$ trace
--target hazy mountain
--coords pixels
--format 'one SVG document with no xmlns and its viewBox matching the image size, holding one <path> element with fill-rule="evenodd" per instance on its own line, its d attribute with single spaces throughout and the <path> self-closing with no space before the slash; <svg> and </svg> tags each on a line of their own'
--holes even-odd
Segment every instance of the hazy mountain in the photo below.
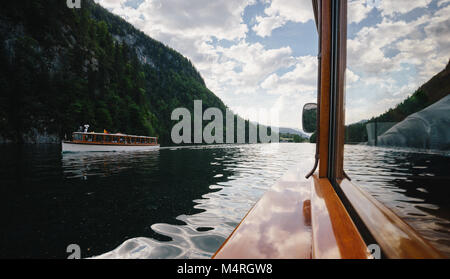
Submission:
<svg viewBox="0 0 450 279">
<path fill-rule="evenodd" d="M 304 138 L 308 139 L 310 137 L 305 133 L 297 129 L 289 128 L 280 127 L 279 129 L 279 133 L 282 134 L 287 134 L 298 135 Z"/>
</svg>

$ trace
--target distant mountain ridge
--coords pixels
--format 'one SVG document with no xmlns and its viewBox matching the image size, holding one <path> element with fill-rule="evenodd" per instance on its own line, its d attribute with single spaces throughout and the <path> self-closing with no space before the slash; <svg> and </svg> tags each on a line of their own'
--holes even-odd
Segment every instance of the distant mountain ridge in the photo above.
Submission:
<svg viewBox="0 0 450 279">
<path fill-rule="evenodd" d="M 287 134 L 298 135 L 302 137 L 303 138 L 307 139 L 310 137 L 307 134 L 297 129 L 281 127 L 279 129 L 279 133 L 282 134 Z"/>
</svg>

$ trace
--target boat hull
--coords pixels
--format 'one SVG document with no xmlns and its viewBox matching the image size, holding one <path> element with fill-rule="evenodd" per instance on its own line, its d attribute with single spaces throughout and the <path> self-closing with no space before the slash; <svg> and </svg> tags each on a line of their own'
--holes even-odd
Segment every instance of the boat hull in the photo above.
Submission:
<svg viewBox="0 0 450 279">
<path fill-rule="evenodd" d="M 95 144 L 83 144 L 66 142 L 62 142 L 62 152 L 105 152 L 136 151 L 157 150 L 161 146 L 157 145 L 117 145 Z"/>
</svg>

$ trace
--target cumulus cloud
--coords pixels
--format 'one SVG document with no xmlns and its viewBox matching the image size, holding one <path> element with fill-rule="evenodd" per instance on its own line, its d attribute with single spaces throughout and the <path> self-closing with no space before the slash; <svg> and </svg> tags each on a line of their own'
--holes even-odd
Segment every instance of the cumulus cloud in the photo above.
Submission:
<svg viewBox="0 0 450 279">
<path fill-rule="evenodd" d="M 424 8 L 428 6 L 428 4 L 430 4 L 432 0 L 397 0 L 393 1 L 387 0 L 382 0 L 384 1 L 379 1 L 379 8 L 381 11 L 383 16 L 384 15 L 391 16 L 395 14 L 402 14 L 407 13 L 417 8 Z"/>
<path fill-rule="evenodd" d="M 352 71 L 351 70 L 347 68 L 346 73 L 346 80 L 347 86 L 350 86 L 360 80 L 360 77 Z"/>
<path fill-rule="evenodd" d="M 377 115 L 396 105 L 415 90 L 422 84 L 444 68 L 450 56 L 450 6 L 442 6 L 436 11 L 426 5 L 431 1 L 412 1 L 402 5 L 393 3 L 396 1 L 380 1 L 380 7 L 382 18 L 381 22 L 375 25 L 362 27 L 348 42 L 348 66 L 361 77 L 354 83 L 348 92 L 347 120 L 352 122 Z M 421 16 L 399 17 L 395 15 L 402 13 L 407 13 L 418 7 L 428 7 Z M 351 76 L 347 75 L 347 82 Z"/>
<path fill-rule="evenodd" d="M 285 73 L 280 76 L 275 73 L 270 76 L 262 82 L 261 87 L 265 89 L 270 93 L 273 94 L 289 96 L 298 95 L 312 95 L 315 93 L 317 86 L 317 58 L 312 56 L 304 56 L 296 59 L 295 68 L 291 71 Z"/>
<path fill-rule="evenodd" d="M 205 74 L 209 77 L 207 83 L 208 86 L 220 95 L 230 91 L 234 94 L 253 94 L 258 91 L 260 82 L 264 80 L 269 75 L 278 69 L 287 68 L 293 65 L 296 61 L 292 55 L 292 51 L 290 47 L 284 47 L 277 49 L 266 49 L 259 43 L 252 44 L 242 41 L 237 44 L 227 48 L 221 47 L 217 47 L 217 52 L 221 54 L 217 58 L 216 66 L 209 69 L 205 69 Z"/>
<path fill-rule="evenodd" d="M 144 2 L 139 6 L 138 10 L 143 16 L 146 23 L 143 29 L 151 34 L 165 33 L 174 34 L 190 37 L 207 37 L 213 35 L 217 38 L 231 40 L 243 38 L 247 30 L 247 25 L 243 22 L 242 15 L 245 7 L 253 2 L 251 1 L 234 0 L 222 1 L 199 0 L 195 1 L 173 0 L 154 0 Z"/>
<path fill-rule="evenodd" d="M 348 54 L 349 65 L 358 72 L 365 72 L 373 75 L 397 71 L 399 71 L 403 68 L 403 64 L 412 64 L 416 66 L 421 77 L 426 78 L 433 73 L 435 73 L 448 62 L 450 41 L 449 38 L 450 34 L 449 19 L 446 13 L 450 8 L 446 7 L 435 14 L 431 16 L 426 14 L 410 22 L 399 20 L 395 20 L 388 18 L 383 18 L 382 22 L 370 27 L 364 27 L 356 34 L 355 38 L 348 40 Z M 389 56 L 385 50 L 390 49 L 395 50 L 396 54 Z"/>
<path fill-rule="evenodd" d="M 270 36 L 273 30 L 282 26 L 289 21 L 300 23 L 304 23 L 310 20 L 313 20 L 314 18 L 311 1 L 303 1 L 281 0 L 272 0 L 269 7 L 264 10 L 264 16 L 260 16 L 256 17 L 257 24 L 252 28 L 258 36 L 265 37 Z"/>
<path fill-rule="evenodd" d="M 437 5 L 439 7 L 441 7 L 446 4 L 450 3 L 450 0 L 438 0 Z"/>
<path fill-rule="evenodd" d="M 271 35 L 272 31 L 284 25 L 287 21 L 286 19 L 280 16 L 275 16 L 267 17 L 257 16 L 256 19 L 257 24 L 252 28 L 256 33 L 258 35 L 262 37 L 267 37 Z"/>
<path fill-rule="evenodd" d="M 358 23 L 365 19 L 369 13 L 374 7 L 375 6 L 368 5 L 367 1 L 363 0 L 353 0 L 355 1 L 348 2 L 348 22 L 351 23 Z"/>
</svg>

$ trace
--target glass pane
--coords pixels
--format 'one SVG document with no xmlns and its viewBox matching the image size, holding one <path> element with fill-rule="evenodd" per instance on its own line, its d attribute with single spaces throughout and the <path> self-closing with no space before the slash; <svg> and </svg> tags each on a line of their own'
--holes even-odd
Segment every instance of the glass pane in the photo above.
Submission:
<svg viewBox="0 0 450 279">
<path fill-rule="evenodd" d="M 355 182 L 396 213 L 446 255 L 450 257 L 450 177 L 448 173 L 450 166 L 450 70 L 449 62 L 450 54 L 450 6 L 448 1 L 412 1 L 406 5 L 388 0 L 380 1 L 349 1 L 348 20 L 348 55 L 346 79 L 346 140 L 344 165 L 347 173 Z"/>
</svg>

